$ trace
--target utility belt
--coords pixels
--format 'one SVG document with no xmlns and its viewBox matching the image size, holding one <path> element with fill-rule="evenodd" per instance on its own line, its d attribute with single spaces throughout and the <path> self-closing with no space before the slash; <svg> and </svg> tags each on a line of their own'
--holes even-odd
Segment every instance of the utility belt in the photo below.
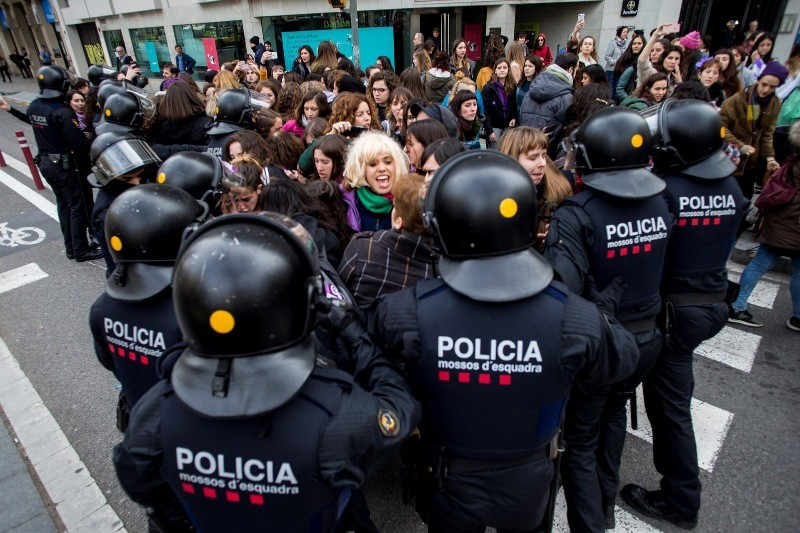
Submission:
<svg viewBox="0 0 800 533">
<path fill-rule="evenodd" d="M 40 152 L 34 158 L 34 162 L 39 166 L 44 160 L 55 166 L 59 166 L 65 170 L 70 170 L 73 168 L 71 154 L 54 153 Z"/>
<path fill-rule="evenodd" d="M 726 301 L 726 296 L 728 292 L 724 290 L 711 293 L 695 293 L 673 294 L 666 295 L 664 299 L 666 303 L 674 307 L 695 306 L 712 305 Z"/>
<path fill-rule="evenodd" d="M 657 327 L 657 315 L 649 317 L 627 321 L 620 321 L 621 325 L 627 330 L 632 333 L 637 333 L 652 330 Z"/>
</svg>

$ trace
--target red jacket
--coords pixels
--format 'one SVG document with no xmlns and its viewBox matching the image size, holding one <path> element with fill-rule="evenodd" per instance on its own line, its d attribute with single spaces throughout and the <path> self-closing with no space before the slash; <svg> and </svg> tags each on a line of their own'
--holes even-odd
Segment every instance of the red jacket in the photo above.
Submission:
<svg viewBox="0 0 800 533">
<path fill-rule="evenodd" d="M 541 49 L 537 49 L 536 46 L 532 46 L 531 54 L 541 57 L 543 61 L 545 67 L 553 62 L 553 57 L 552 53 L 550 49 L 546 44 L 546 39 L 544 44 Z"/>
</svg>

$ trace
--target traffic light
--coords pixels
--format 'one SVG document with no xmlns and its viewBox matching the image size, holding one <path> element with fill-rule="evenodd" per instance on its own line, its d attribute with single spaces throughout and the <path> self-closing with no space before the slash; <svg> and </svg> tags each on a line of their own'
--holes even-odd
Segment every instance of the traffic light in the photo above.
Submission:
<svg viewBox="0 0 800 533">
<path fill-rule="evenodd" d="M 346 9 L 347 5 L 347 0 L 328 0 L 328 1 L 332 8 L 340 9 L 342 10 Z"/>
</svg>

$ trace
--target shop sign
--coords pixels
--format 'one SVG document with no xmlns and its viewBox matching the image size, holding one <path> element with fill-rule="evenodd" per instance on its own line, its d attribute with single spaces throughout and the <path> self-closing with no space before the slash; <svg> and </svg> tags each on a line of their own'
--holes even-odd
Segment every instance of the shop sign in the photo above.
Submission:
<svg viewBox="0 0 800 533">
<path fill-rule="evenodd" d="M 639 0 L 623 0 L 621 16 L 626 17 L 632 17 L 638 15 Z"/>
</svg>

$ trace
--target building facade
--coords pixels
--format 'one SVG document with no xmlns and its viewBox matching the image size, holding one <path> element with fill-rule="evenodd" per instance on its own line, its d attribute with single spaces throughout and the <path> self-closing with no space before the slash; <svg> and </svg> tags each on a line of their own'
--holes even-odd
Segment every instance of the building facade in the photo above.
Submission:
<svg viewBox="0 0 800 533">
<path fill-rule="evenodd" d="M 92 64 L 112 64 L 114 47 L 121 45 L 135 58 L 149 77 L 158 77 L 163 64 L 174 61 L 176 44 L 197 61 L 196 77 L 201 77 L 206 70 L 231 59 L 243 59 L 250 51 L 248 41 L 253 35 L 270 42 L 279 62 L 290 68 L 301 44 L 309 44 L 315 49 L 317 42 L 328 39 L 336 43 L 345 55 L 352 56 L 352 27 L 349 11 L 333 9 L 326 0 L 29 0 L 0 0 L 1 47 L 5 54 L 25 46 L 31 54 L 43 46 L 60 52 L 55 64 L 68 65 L 80 75 Z M 603 0 L 584 2 L 538 0 L 509 3 L 496 0 L 357 0 L 361 66 L 373 63 L 379 55 L 389 56 L 397 71 L 410 65 L 412 36 L 419 31 L 429 38 L 434 27 L 441 30 L 439 45 L 448 52 L 454 39 L 464 37 L 468 42 L 470 56 L 477 59 L 482 55 L 483 37 L 492 30 L 513 39 L 518 31 L 546 34 L 554 53 L 565 45 L 579 14 L 584 14 L 586 23 L 582 34 L 595 36 L 600 59 L 620 24 L 643 29 L 648 33 L 661 22 L 668 23 L 678 21 L 687 0 Z M 622 16 L 622 12 L 635 4 L 635 16 Z M 34 68 L 40 65 L 37 55 L 32 61 Z M 791 37 L 797 33 L 798 20 Z"/>
</svg>

